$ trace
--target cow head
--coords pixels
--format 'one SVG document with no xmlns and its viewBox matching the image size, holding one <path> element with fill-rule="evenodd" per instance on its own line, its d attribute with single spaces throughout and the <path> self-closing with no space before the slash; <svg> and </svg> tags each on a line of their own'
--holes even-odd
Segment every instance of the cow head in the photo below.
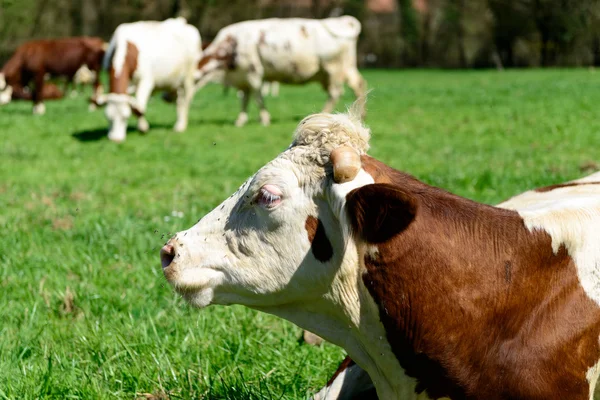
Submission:
<svg viewBox="0 0 600 400">
<path fill-rule="evenodd" d="M 0 73 L 0 105 L 3 105 L 8 103 L 11 101 L 13 89 L 12 86 L 8 85 L 6 81 L 6 79 L 4 73 Z"/>
<path fill-rule="evenodd" d="M 290 304 L 309 304 L 311 300 L 330 296 L 332 291 L 358 270 L 357 254 L 349 237 L 347 218 L 342 214 L 347 192 L 374 181 L 361 167 L 360 155 L 367 152 L 370 131 L 362 125 L 359 119 L 360 112 L 352 112 L 348 115 L 316 114 L 306 118 L 298 125 L 291 146 L 248 179 L 235 193 L 188 230 L 177 233 L 160 251 L 165 278 L 192 304 L 201 308 L 211 304 L 241 304 L 280 315 L 277 311 Z"/>
<path fill-rule="evenodd" d="M 97 106 L 105 106 L 105 115 L 109 123 L 108 139 L 115 141 L 120 142 L 125 140 L 127 128 L 127 122 L 132 113 L 138 116 L 143 114 L 137 104 L 136 99 L 126 94 L 121 94 L 110 93 L 106 94 L 102 94 L 91 98 L 90 102 Z"/>
<path fill-rule="evenodd" d="M 237 40 L 232 36 L 228 36 L 222 40 L 216 40 L 209 45 L 203 53 L 203 56 L 198 63 L 197 71 L 195 75 L 196 85 L 198 89 L 213 80 L 218 80 L 222 76 L 224 72 L 235 68 L 235 64 L 237 55 Z"/>
</svg>

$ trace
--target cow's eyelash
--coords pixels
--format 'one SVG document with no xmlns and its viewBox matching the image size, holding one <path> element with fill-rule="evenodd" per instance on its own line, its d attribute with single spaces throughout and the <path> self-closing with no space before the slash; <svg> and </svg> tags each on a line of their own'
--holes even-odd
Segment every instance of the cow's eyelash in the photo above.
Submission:
<svg viewBox="0 0 600 400">
<path fill-rule="evenodd" d="M 260 191 L 262 198 L 268 202 L 270 202 L 275 201 L 281 199 L 281 196 L 275 195 L 264 189 L 261 189 Z"/>
<path fill-rule="evenodd" d="M 256 203 L 268 208 L 276 205 L 281 202 L 282 196 L 272 193 L 265 188 L 261 188 L 257 194 Z"/>
</svg>

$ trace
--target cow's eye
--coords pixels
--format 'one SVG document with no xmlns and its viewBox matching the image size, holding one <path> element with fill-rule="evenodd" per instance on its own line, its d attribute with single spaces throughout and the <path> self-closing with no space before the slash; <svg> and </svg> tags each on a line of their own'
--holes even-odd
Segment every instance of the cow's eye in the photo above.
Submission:
<svg viewBox="0 0 600 400">
<path fill-rule="evenodd" d="M 262 206 L 269 209 L 275 207 L 281 203 L 282 197 L 282 193 L 280 189 L 276 186 L 272 185 L 264 185 L 260 190 L 257 197 L 257 202 Z"/>
</svg>

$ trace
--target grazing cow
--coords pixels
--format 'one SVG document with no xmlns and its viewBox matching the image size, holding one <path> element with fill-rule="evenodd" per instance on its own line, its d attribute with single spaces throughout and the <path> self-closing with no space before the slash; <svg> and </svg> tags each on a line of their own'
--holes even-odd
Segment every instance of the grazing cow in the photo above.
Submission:
<svg viewBox="0 0 600 400">
<path fill-rule="evenodd" d="M 265 107 L 261 90 L 263 83 L 276 81 L 281 83 L 302 84 L 313 81 L 319 82 L 328 93 L 329 97 L 323 112 L 332 112 L 343 91 L 344 83 L 348 84 L 358 97 L 364 93 L 366 84 L 357 69 L 356 56 L 357 38 L 361 30 L 361 23 L 353 17 L 345 16 L 320 20 L 308 19 L 281 19 L 251 20 L 230 25 L 220 30 L 215 39 L 206 49 L 203 57 L 198 64 L 200 74 L 198 88 L 217 77 L 226 85 L 235 87 L 243 93 L 241 111 L 236 121 L 236 126 L 242 126 L 248 121 L 247 108 L 250 95 L 254 93 L 260 110 L 261 122 L 265 125 L 270 124 L 270 115 Z"/>
<path fill-rule="evenodd" d="M 189 303 L 201 308 L 213 304 L 241 304 L 285 318 L 341 347 L 370 375 L 380 399 L 399 399 L 410 382 L 415 391 L 436 399 L 590 399 L 600 370 L 600 195 L 586 193 L 513 210 L 484 205 L 435 188 L 366 155 L 370 131 L 361 124 L 357 110 L 347 115 L 315 114 L 299 123 L 290 147 L 258 171 L 229 198 L 190 229 L 177 233 L 160 251 L 165 277 Z"/>
<path fill-rule="evenodd" d="M 52 83 L 46 83 L 43 88 L 43 91 L 41 95 L 41 100 L 52 100 L 64 98 L 64 94 L 58 86 Z M 32 94 L 28 87 L 16 86 L 12 88 L 12 100 L 32 100 Z"/>
<path fill-rule="evenodd" d="M 518 211 L 521 210 L 525 211 L 529 208 L 545 207 L 557 202 L 570 202 L 575 201 L 582 196 L 600 196 L 600 171 L 584 178 L 556 185 L 535 189 L 513 197 L 497 206 Z M 325 386 L 314 396 L 312 400 L 343 400 L 360 399 L 365 400 L 378 398 L 371 380 L 365 371 L 347 356 Z M 404 397 L 408 399 L 417 397 L 413 395 Z"/>
<path fill-rule="evenodd" d="M 189 108 L 195 91 L 194 84 L 197 64 L 201 56 L 201 41 L 198 29 L 188 24 L 184 18 L 173 18 L 161 22 L 153 21 L 145 21 L 120 24 L 113 35 L 104 59 L 104 67 L 109 70 L 110 84 L 109 93 L 98 96 L 91 100 L 98 105 L 106 105 L 105 114 L 110 123 L 108 139 L 119 142 L 124 141 L 126 137 L 127 121 L 132 112 L 138 117 L 138 129 L 144 133 L 150 128 L 145 116 L 147 104 L 154 89 L 170 90 L 176 92 L 177 112 L 177 121 L 174 128 L 178 133 L 187 129 Z M 135 98 L 127 94 L 130 84 L 135 85 Z"/>
<path fill-rule="evenodd" d="M 68 38 L 29 41 L 19 46 L 0 72 L 0 104 L 8 103 L 11 99 L 13 90 L 20 90 L 33 82 L 33 88 L 31 92 L 31 98 L 34 104 L 33 110 L 34 114 L 45 114 L 45 107 L 43 102 L 46 73 L 52 77 L 65 77 L 71 81 L 79 68 L 85 65 L 91 70 L 97 73 L 100 69 L 105 49 L 105 44 L 102 39 L 93 37 L 74 37 Z M 98 92 L 100 88 L 99 78 L 95 78 L 94 89 Z"/>
</svg>

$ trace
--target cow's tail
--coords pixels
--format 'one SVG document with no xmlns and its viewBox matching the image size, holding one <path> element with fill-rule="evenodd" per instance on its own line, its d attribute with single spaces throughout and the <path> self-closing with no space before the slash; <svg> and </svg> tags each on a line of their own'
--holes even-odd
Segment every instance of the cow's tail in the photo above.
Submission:
<svg viewBox="0 0 600 400">
<path fill-rule="evenodd" d="M 105 49 L 105 53 L 103 59 L 102 66 L 104 70 L 109 70 L 110 66 L 116 47 L 117 42 L 117 38 L 116 31 L 115 33 L 108 44 Z"/>
</svg>

